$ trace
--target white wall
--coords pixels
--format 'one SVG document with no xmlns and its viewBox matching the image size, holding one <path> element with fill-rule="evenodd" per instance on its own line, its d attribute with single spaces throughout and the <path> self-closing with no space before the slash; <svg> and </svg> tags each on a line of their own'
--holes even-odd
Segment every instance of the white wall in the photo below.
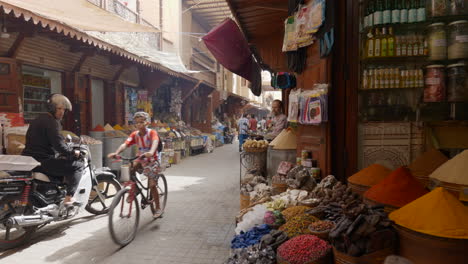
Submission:
<svg viewBox="0 0 468 264">
<path fill-rule="evenodd" d="M 92 127 L 96 127 L 99 123 L 101 126 L 105 125 L 104 114 L 104 84 L 102 80 L 92 79 L 91 81 L 92 103 Z"/>
</svg>

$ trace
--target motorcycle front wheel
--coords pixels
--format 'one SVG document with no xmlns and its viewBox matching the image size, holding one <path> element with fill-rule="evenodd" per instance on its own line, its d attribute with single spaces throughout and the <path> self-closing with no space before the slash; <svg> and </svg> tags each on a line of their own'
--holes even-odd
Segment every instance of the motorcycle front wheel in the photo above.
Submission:
<svg viewBox="0 0 468 264">
<path fill-rule="evenodd" d="M 88 203 L 85 208 L 88 212 L 97 215 L 105 214 L 108 213 L 113 199 L 117 193 L 121 190 L 121 186 L 119 182 L 115 178 L 111 177 L 97 177 L 98 185 L 94 186 L 90 193 L 90 197 Z M 97 193 L 98 190 L 102 197 L 102 199 Z"/>
<path fill-rule="evenodd" d="M 15 215 L 20 215 L 21 208 L 14 208 L 16 212 L 12 212 L 11 209 L 6 209 L 10 212 L 5 212 L 2 216 L 0 222 L 0 250 L 5 250 L 14 248 L 24 244 L 28 242 L 36 230 L 36 226 L 27 227 L 23 227 L 11 226 L 7 223 L 8 218 Z M 4 204 L 0 204 L 0 209 L 4 209 L 6 205 Z M 23 213 L 26 215 L 30 212 L 29 208 Z"/>
</svg>

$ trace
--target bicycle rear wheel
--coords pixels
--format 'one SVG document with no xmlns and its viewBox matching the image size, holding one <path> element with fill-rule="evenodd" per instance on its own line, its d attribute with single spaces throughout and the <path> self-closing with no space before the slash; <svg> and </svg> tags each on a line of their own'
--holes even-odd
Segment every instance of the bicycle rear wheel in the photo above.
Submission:
<svg viewBox="0 0 468 264">
<path fill-rule="evenodd" d="M 124 188 L 116 194 L 111 205 L 109 212 L 109 227 L 110 233 L 112 238 L 115 243 L 121 246 L 125 246 L 129 244 L 135 237 L 137 232 L 139 221 L 140 211 L 138 201 L 136 196 L 130 195 L 130 189 Z"/>
<path fill-rule="evenodd" d="M 163 216 L 167 201 L 168 189 L 167 185 L 167 181 L 164 175 L 160 174 L 157 178 L 157 188 L 159 196 L 159 200 L 161 212 L 161 217 Z M 156 208 L 152 202 L 150 206 L 150 207 L 153 214 L 156 213 Z M 151 196 L 150 200 L 153 200 L 152 194 L 150 191 L 150 196 Z"/>
</svg>

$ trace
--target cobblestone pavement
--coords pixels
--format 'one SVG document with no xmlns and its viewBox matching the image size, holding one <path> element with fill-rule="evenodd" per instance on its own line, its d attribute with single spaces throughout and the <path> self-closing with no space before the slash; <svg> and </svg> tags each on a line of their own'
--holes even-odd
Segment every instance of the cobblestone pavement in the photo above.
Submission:
<svg viewBox="0 0 468 264">
<path fill-rule="evenodd" d="M 153 220 L 149 209 L 142 211 L 139 230 L 136 239 L 125 248 L 120 248 L 113 243 L 109 234 L 107 216 L 95 216 L 85 213 L 72 220 L 48 225 L 36 233 L 28 245 L 12 250 L 0 252 L 0 263 L 10 264 L 17 263 L 67 263 L 147 263 L 170 264 L 197 263 L 201 264 L 222 263 L 229 256 L 229 243 L 234 234 L 235 216 L 239 208 L 239 155 L 236 143 L 216 148 L 214 153 L 200 155 L 184 159 L 180 164 L 168 169 L 166 173 L 168 180 L 169 195 L 165 214 L 162 219 Z"/>
</svg>

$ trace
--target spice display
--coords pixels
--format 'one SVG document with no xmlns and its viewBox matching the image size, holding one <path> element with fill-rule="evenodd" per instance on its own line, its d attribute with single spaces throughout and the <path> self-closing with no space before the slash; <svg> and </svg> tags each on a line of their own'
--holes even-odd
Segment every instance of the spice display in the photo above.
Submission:
<svg viewBox="0 0 468 264">
<path fill-rule="evenodd" d="M 468 74 L 467 65 L 464 63 L 453 64 L 448 66 L 448 102 L 468 102 Z"/>
<path fill-rule="evenodd" d="M 427 0 L 426 3 L 426 9 L 429 17 L 434 17 L 443 16 L 447 15 L 447 13 L 449 9 L 449 5 L 447 0 Z"/>
<path fill-rule="evenodd" d="M 295 206 L 297 205 L 308 196 L 308 192 L 303 190 L 290 190 L 288 191 L 271 197 L 272 201 L 265 204 L 269 210 L 282 210 L 290 206 Z"/>
<path fill-rule="evenodd" d="M 320 221 L 315 222 L 310 225 L 310 229 L 316 231 L 325 231 L 333 229 L 335 225 L 332 221 L 322 220 Z"/>
<path fill-rule="evenodd" d="M 117 124 L 113 126 L 113 129 L 116 130 L 124 130 L 124 128 L 118 124 Z"/>
<path fill-rule="evenodd" d="M 468 169 L 468 150 L 464 150 L 463 152 L 457 155 L 436 169 L 429 177 L 444 182 L 463 185 L 468 185 L 468 179 L 467 175 Z"/>
<path fill-rule="evenodd" d="M 272 230 L 270 233 L 262 237 L 261 242 L 262 246 L 267 247 L 271 247 L 274 249 L 275 249 L 287 240 L 288 240 L 288 236 L 282 231 L 278 230 Z"/>
<path fill-rule="evenodd" d="M 423 196 L 409 204 L 393 212 L 389 215 L 390 219 L 399 225 L 415 231 L 435 236 L 441 237 L 463 239 L 468 239 L 468 207 L 466 207 L 445 189 L 440 186 L 431 192 Z"/>
<path fill-rule="evenodd" d="M 310 224 L 314 222 L 320 220 L 317 218 L 309 214 L 302 214 L 293 217 L 286 222 L 287 223 L 283 225 L 278 229 L 282 231 L 283 231 L 291 238 L 300 235 L 304 234 L 308 234 L 310 232 L 308 228 Z"/>
<path fill-rule="evenodd" d="M 272 247 L 263 247 L 259 244 L 245 248 L 235 249 L 232 254 L 229 258 L 224 264 L 244 264 L 248 263 L 271 264 L 276 264 L 276 253 Z"/>
<path fill-rule="evenodd" d="M 289 188 L 294 189 L 300 189 L 309 190 L 307 191 L 313 190 L 314 187 L 315 189 L 316 184 L 315 179 L 311 177 L 309 169 L 306 168 L 302 166 L 296 166 L 288 172 L 286 182 Z"/>
<path fill-rule="evenodd" d="M 448 52 L 448 59 L 464 59 L 468 58 L 468 20 L 459 20 L 461 21 L 456 21 L 449 24 L 449 29 Z"/>
<path fill-rule="evenodd" d="M 287 241 L 278 248 L 277 254 L 280 259 L 285 261 L 290 264 L 299 264 L 310 263 L 314 261 L 318 260 L 326 256 L 331 251 L 331 246 L 325 241 L 315 236 L 311 235 L 302 235 L 291 239 Z"/>
<path fill-rule="evenodd" d="M 268 225 L 264 224 L 259 226 L 251 228 L 251 229 L 244 233 L 245 232 L 240 232 L 240 234 L 236 235 L 231 242 L 231 248 L 243 248 L 259 243 L 262 237 L 267 234 L 270 233 L 270 228 Z"/>
<path fill-rule="evenodd" d="M 450 7 L 449 11 L 450 15 L 467 15 L 468 13 L 468 0 L 450 0 Z"/>
<path fill-rule="evenodd" d="M 447 59 L 447 40 L 445 27 L 444 23 L 436 23 L 429 25 L 429 59 L 434 61 Z"/>
<path fill-rule="evenodd" d="M 270 226 L 279 226 L 284 224 L 285 222 L 285 220 L 281 211 L 277 210 L 273 211 L 267 211 L 265 214 L 264 219 L 264 223 Z"/>
<path fill-rule="evenodd" d="M 91 131 L 102 132 L 106 131 L 105 130 L 103 126 L 99 124 Z"/>
<path fill-rule="evenodd" d="M 303 202 L 311 202 L 311 206 L 324 206 L 330 203 L 334 203 L 335 202 L 344 205 L 348 204 L 359 198 L 359 195 L 353 193 L 350 187 L 348 187 L 335 179 L 335 177 L 330 175 L 323 179 L 312 192 L 308 195 L 307 200 Z"/>
<path fill-rule="evenodd" d="M 275 199 L 275 200 L 265 203 L 265 205 L 269 211 L 270 210 L 273 211 L 280 210 L 280 211 L 285 209 L 287 207 L 288 203 L 288 202 L 282 199 Z"/>
<path fill-rule="evenodd" d="M 439 151 L 435 149 L 431 149 L 420 156 L 413 161 L 408 167 L 412 175 L 420 180 L 423 180 L 425 184 L 430 174 L 436 170 L 441 165 L 448 161 L 447 157 Z"/>
<path fill-rule="evenodd" d="M 286 220 L 287 221 L 291 220 L 293 217 L 304 214 L 304 212 L 312 208 L 305 206 L 292 206 L 294 207 L 290 207 L 282 211 L 282 214 Z"/>
<path fill-rule="evenodd" d="M 336 224 L 329 234 L 331 240 L 334 247 L 339 251 L 351 256 L 357 257 L 394 246 L 396 242 L 396 234 L 391 227 L 391 222 L 381 207 L 372 207 L 356 201 L 356 202 L 345 207 L 337 207 L 333 204 L 328 206 L 330 211 L 329 217 L 336 218 Z"/>
<path fill-rule="evenodd" d="M 445 66 L 441 65 L 431 65 L 427 67 L 425 81 L 424 98 L 424 102 L 440 102 L 444 101 L 446 97 L 445 74 Z"/>
<path fill-rule="evenodd" d="M 110 124 L 106 124 L 104 127 L 104 131 L 114 131 L 114 129 Z"/>
<path fill-rule="evenodd" d="M 264 216 L 268 209 L 264 206 L 266 205 L 258 204 L 253 207 L 251 211 L 247 212 L 242 218 L 242 221 L 238 223 L 238 224 L 235 230 L 236 234 L 240 234 L 242 232 L 249 230 L 254 227 L 260 225 L 264 224 L 263 223 Z"/>
<path fill-rule="evenodd" d="M 82 138 L 81 139 L 83 143 L 83 144 L 90 145 L 102 144 L 102 141 L 95 139 L 89 136 L 84 135 L 80 137 Z"/>
<path fill-rule="evenodd" d="M 367 198 L 376 202 L 397 207 L 401 207 L 427 193 L 427 191 L 419 181 L 411 175 L 411 172 L 406 167 L 400 167 L 394 171 L 388 176 L 380 182 L 369 189 L 364 195 Z"/>
<path fill-rule="evenodd" d="M 272 144 L 274 149 L 284 150 L 289 149 L 296 149 L 297 147 L 297 143 L 296 141 L 297 137 L 295 133 L 291 130 L 287 128 L 285 133 L 280 133 L 270 144 L 271 146 Z M 274 143 L 274 144 L 271 143 L 275 142 Z"/>
<path fill-rule="evenodd" d="M 260 141 L 254 140 L 246 140 L 244 144 L 243 145 L 244 148 L 251 148 L 266 149 L 268 146 L 268 142 L 264 140 L 258 140 Z"/>
<path fill-rule="evenodd" d="M 372 186 L 376 184 L 382 180 L 391 173 L 391 170 L 379 164 L 373 164 L 368 167 L 364 169 L 361 170 L 350 177 L 348 178 L 348 182 L 355 184 L 366 186 Z"/>
</svg>

